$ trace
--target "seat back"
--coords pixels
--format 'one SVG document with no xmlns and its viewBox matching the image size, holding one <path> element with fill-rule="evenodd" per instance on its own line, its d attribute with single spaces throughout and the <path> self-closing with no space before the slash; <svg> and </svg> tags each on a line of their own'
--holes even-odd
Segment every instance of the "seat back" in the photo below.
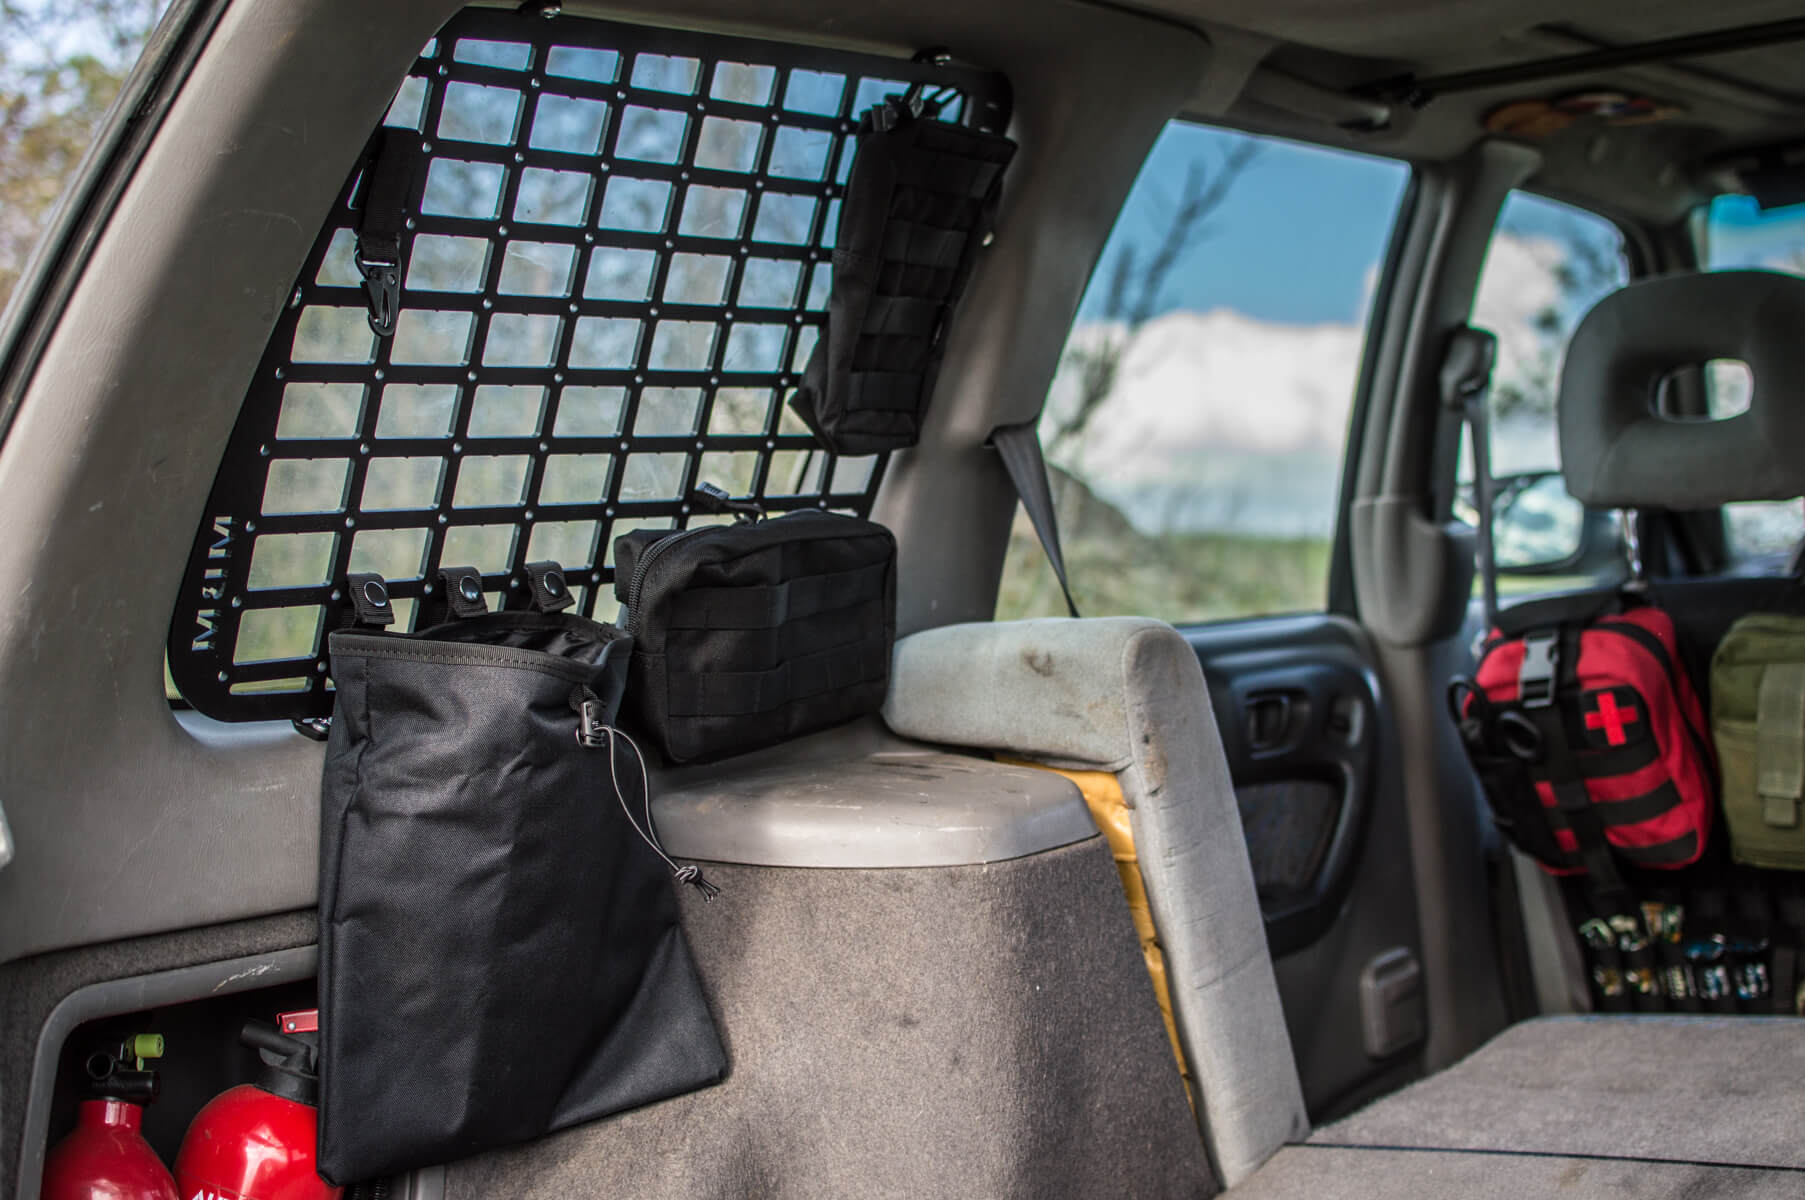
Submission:
<svg viewBox="0 0 1805 1200">
<path fill-rule="evenodd" d="M 917 633 L 898 643 L 885 719 L 897 733 L 926 741 L 982 748 L 1058 767 L 1112 774 L 1119 787 L 1167 981 L 1177 1041 L 1191 1077 L 1198 1117 L 1215 1170 L 1226 1187 L 1246 1177 L 1284 1143 L 1308 1134 L 1308 1121 L 1280 1002 L 1232 786 L 1200 666 L 1184 638 L 1163 622 L 1139 618 L 1040 620 L 951 626 Z"/>
</svg>

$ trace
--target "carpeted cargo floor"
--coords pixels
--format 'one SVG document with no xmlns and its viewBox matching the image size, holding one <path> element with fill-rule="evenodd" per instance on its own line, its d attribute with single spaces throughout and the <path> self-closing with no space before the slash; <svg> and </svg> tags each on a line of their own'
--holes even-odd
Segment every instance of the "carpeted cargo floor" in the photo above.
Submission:
<svg viewBox="0 0 1805 1200">
<path fill-rule="evenodd" d="M 1204 1197 L 1216 1191 L 1141 959 L 1112 858 L 1100 837 L 1061 849 L 986 866 L 876 870 L 707 867 L 724 894 L 708 905 L 685 895 L 685 927 L 730 1052 L 731 1077 L 714 1088 L 558 1134 L 525 1147 L 452 1164 L 446 1180 L 446 1200 L 565 1200 L 576 1196 L 726 1200 L 743 1198 Z"/>
</svg>

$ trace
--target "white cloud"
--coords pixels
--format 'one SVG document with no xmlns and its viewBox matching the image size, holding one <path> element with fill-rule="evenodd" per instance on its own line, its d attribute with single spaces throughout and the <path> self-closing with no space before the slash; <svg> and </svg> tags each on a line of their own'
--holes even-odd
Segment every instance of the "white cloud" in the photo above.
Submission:
<svg viewBox="0 0 1805 1200">
<path fill-rule="evenodd" d="M 1364 324 L 1295 325 L 1258 320 L 1227 307 L 1206 312 L 1174 311 L 1152 320 L 1129 342 L 1112 390 L 1076 445 L 1056 450 L 1055 459 L 1116 505 L 1141 529 L 1224 529 L 1278 535 L 1323 535 L 1333 529 L 1339 472 L 1364 338 Z M 1526 387 L 1549 377 L 1547 340 L 1534 331 L 1537 314 L 1564 301 L 1557 272 L 1566 252 L 1555 238 L 1501 234 L 1493 241 L 1473 320 L 1500 335 L 1499 379 Z M 1125 334 L 1120 324 L 1094 322 L 1076 327 L 1047 402 L 1045 439 L 1078 400 L 1075 358 Z M 1502 429 L 1496 453 L 1518 470 L 1537 465 L 1552 452 L 1552 420 L 1541 418 L 1533 430 Z"/>
<path fill-rule="evenodd" d="M 1536 331 L 1536 317 L 1547 309 L 1558 309 L 1565 298 L 1557 271 L 1570 254 L 1564 243 L 1552 237 L 1499 233 L 1492 242 L 1480 279 L 1472 323 L 1497 335 L 1499 344 L 1495 383 L 1538 392 L 1548 391 L 1560 364 L 1548 359 L 1551 348 L 1547 338 Z"/>
<path fill-rule="evenodd" d="M 1082 444 L 1057 454 L 1058 459 L 1119 506 L 1142 528 L 1231 528 L 1273 533 L 1325 533 L 1332 527 L 1335 485 L 1361 349 L 1361 329 L 1341 324 L 1302 326 L 1261 321 L 1224 307 L 1206 313 L 1175 311 L 1150 321 L 1128 345 L 1112 391 L 1082 435 Z M 1078 384 L 1070 352 L 1049 398 L 1047 434 L 1076 402 Z M 1120 326 L 1095 322 L 1075 329 L 1067 349 L 1083 353 L 1123 334 Z"/>
</svg>

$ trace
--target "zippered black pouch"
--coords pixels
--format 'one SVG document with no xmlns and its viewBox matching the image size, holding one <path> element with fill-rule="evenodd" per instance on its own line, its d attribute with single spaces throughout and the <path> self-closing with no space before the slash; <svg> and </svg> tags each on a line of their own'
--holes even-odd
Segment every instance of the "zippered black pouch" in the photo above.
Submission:
<svg viewBox="0 0 1805 1200">
<path fill-rule="evenodd" d="M 323 772 L 319 913 L 321 1044 L 318 1168 L 325 1178 L 343 1184 L 461 1158 L 706 1086 L 726 1072 L 725 1054 L 682 933 L 671 875 L 712 892 L 693 867 L 677 867 L 658 848 L 643 793 L 639 766 L 612 722 L 626 679 L 631 642 L 621 630 L 561 611 L 484 613 L 479 575 L 455 567 L 440 574 L 457 618 L 410 635 L 345 628 L 329 636 L 336 699 Z M 350 580 L 359 608 L 393 619 L 382 581 L 361 575 Z M 545 595 L 569 603 L 560 572 Z"/>
<path fill-rule="evenodd" d="M 895 540 L 886 528 L 863 519 L 808 510 L 761 521 L 750 504 L 733 503 L 740 522 L 675 531 L 634 531 L 615 542 L 616 594 L 627 609 L 622 623 L 635 640 L 623 717 L 676 763 L 708 761 L 774 744 L 880 710 L 886 694 L 895 629 Z M 705 507 L 726 508 L 724 493 L 705 487 L 691 498 Z"/>
</svg>

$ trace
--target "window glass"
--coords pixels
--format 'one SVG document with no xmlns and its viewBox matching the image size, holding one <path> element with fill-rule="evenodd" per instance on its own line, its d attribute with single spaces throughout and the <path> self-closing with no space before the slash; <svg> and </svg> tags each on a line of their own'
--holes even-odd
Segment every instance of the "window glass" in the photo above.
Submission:
<svg viewBox="0 0 1805 1200">
<path fill-rule="evenodd" d="M 74 5 L 42 0 L 8 0 L 0 6 L 0 308 L 4 306 L 52 212 L 168 0 L 100 0 Z"/>
<path fill-rule="evenodd" d="M 1409 171 L 1400 163 L 1175 121 L 1156 143 L 1105 246 L 1068 338 L 1041 422 L 1074 593 L 1086 615 L 1142 614 L 1180 623 L 1319 609 L 1324 602 L 1349 410 L 1357 381 L 1366 312 Z M 998 619 L 1063 613 L 1063 602 L 1025 516 L 1018 512 L 999 594 Z"/>
<path fill-rule="evenodd" d="M 1503 205 L 1479 279 L 1472 323 L 1497 335 L 1498 351 L 1490 398 L 1490 469 L 1495 484 L 1494 529 L 1501 592 L 1520 594 L 1583 587 L 1619 576 L 1624 570 L 1614 515 L 1588 512 L 1568 495 L 1562 482 L 1555 413 L 1560 374 L 1572 332 L 1594 304 L 1629 281 L 1621 233 L 1611 222 L 1593 213 L 1522 192 L 1513 192 Z M 1463 441 L 1460 466 L 1461 494 L 1455 514 L 1472 523 L 1470 444 Z"/>
<path fill-rule="evenodd" d="M 426 47 L 389 108 L 384 133 L 332 206 L 248 391 L 202 519 L 172 621 L 169 675 L 195 710 L 224 721 L 311 717 L 331 711 L 333 685 L 324 637 L 340 618 L 347 576 L 374 571 L 388 580 L 399 632 L 437 620 L 441 569 L 474 567 L 492 609 L 519 592 L 528 564 L 553 558 L 565 568 L 577 613 L 617 620 L 615 539 L 635 529 L 675 530 L 725 520 L 689 504 L 691 489 L 709 482 L 772 513 L 809 509 L 868 514 L 886 457 L 828 454 L 785 405 L 823 327 L 842 167 L 853 156 L 859 104 L 898 91 L 893 59 L 826 50 L 784 52 L 761 64 L 762 45 L 710 35 L 473 7 L 459 12 Z M 402 233 L 393 330 L 375 330 L 353 249 L 378 195 Z M 1006 80 L 992 73 L 938 64 L 909 69 L 939 96 L 1006 123 Z M 381 186 L 407 174 L 417 191 Z"/>
<path fill-rule="evenodd" d="M 1702 259 L 1707 269 L 1767 269 L 1805 276 L 1805 203 L 1763 211 L 1749 195 L 1724 195 L 1716 197 L 1705 212 Z M 1729 504 L 1724 509 L 1726 548 L 1731 562 L 1746 570 L 1784 570 L 1793 548 L 1805 538 L 1805 503 L 1790 501 Z M 1753 382 L 1744 363 L 1719 362 L 1709 365 L 1705 379 L 1711 415 L 1718 419 L 1747 409 Z"/>
</svg>

